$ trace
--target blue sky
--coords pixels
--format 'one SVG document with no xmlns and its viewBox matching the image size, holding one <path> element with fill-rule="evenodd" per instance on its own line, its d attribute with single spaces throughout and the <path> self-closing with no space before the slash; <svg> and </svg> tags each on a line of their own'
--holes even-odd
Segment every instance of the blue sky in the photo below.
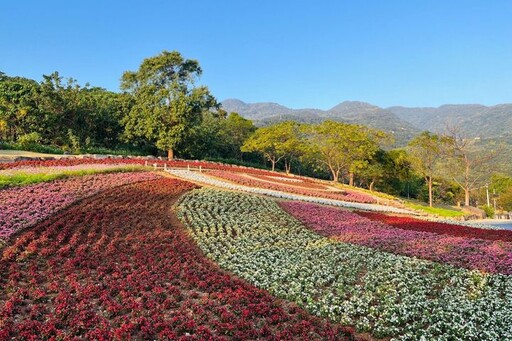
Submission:
<svg viewBox="0 0 512 341">
<path fill-rule="evenodd" d="M 386 107 L 394 105 L 417 106 L 436 106 L 447 103 L 479 103 L 489 105 L 512 102 L 512 1 L 489 0 L 475 1 L 436 0 L 396 1 L 222 1 L 29 1 L 5 1 L 0 1 L 0 70 L 10 75 L 18 75 L 40 80 L 43 74 L 59 71 L 62 76 L 75 78 L 82 84 L 87 83 L 118 91 L 121 74 L 127 70 L 136 70 L 144 58 L 156 55 L 163 50 L 178 50 L 187 58 L 198 59 L 204 71 L 201 80 L 219 100 L 237 98 L 247 102 L 276 102 L 294 108 L 313 107 L 327 109 L 345 100 L 359 100 Z"/>
</svg>

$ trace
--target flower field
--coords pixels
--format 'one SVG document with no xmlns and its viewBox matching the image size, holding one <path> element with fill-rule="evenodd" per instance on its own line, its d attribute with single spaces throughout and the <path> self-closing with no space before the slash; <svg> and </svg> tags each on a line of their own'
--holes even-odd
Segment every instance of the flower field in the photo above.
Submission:
<svg viewBox="0 0 512 341">
<path fill-rule="evenodd" d="M 199 189 L 187 194 L 177 205 L 178 215 L 186 224 L 203 252 L 222 267 L 279 297 L 293 301 L 312 313 L 348 325 L 353 325 L 358 331 L 369 332 L 375 337 L 402 340 L 512 340 L 512 278 L 507 275 L 466 269 L 441 262 L 435 262 L 404 256 L 319 235 L 283 211 L 275 201 L 262 197 L 210 189 Z"/>
<path fill-rule="evenodd" d="M 363 210 L 382 212 L 387 212 L 413 214 L 413 212 L 403 209 L 390 206 L 352 202 L 331 199 L 320 197 L 315 197 L 290 193 L 274 190 L 256 187 L 242 185 L 226 181 L 222 179 L 206 175 L 208 173 L 200 173 L 178 169 L 171 169 L 167 171 L 173 175 L 183 179 L 224 189 L 241 191 L 249 193 L 262 195 L 285 199 L 312 202 L 321 204 L 351 208 Z"/>
<path fill-rule="evenodd" d="M 173 215 L 170 208 L 180 194 L 194 187 L 192 184 L 170 178 L 158 178 L 121 187 L 110 188 L 71 207 L 34 226 L 19 233 L 15 242 L 0 251 L 0 340 L 81 339 L 110 340 L 145 339 L 182 340 L 317 339 L 348 340 L 349 334 L 341 327 L 310 315 L 293 304 L 281 301 L 221 270 L 203 256 Z"/>
<path fill-rule="evenodd" d="M 19 230 L 51 216 L 56 212 L 66 207 L 79 200 L 110 188 L 125 185 L 130 183 L 151 180 L 160 176 L 147 172 L 131 172 L 125 173 L 99 174 L 54 181 L 21 187 L 17 187 L 0 190 L 0 243 L 2 243 L 12 234 Z"/>
<path fill-rule="evenodd" d="M 439 234 L 434 232 L 418 230 L 400 229 L 401 223 L 396 227 L 380 221 L 373 221 L 365 217 L 365 213 L 358 214 L 334 208 L 299 202 L 284 202 L 279 205 L 287 212 L 321 235 L 335 238 L 340 241 L 369 247 L 382 251 L 414 257 L 492 273 L 512 274 L 512 243 L 499 240 L 485 238 L 488 233 L 503 232 L 512 232 L 503 230 L 497 231 L 473 228 L 469 236 L 462 234 L 455 237 L 449 234 Z M 441 229 L 442 232 L 448 227 L 444 224 L 414 220 L 421 226 L 430 227 L 431 230 Z M 460 229 L 464 231 L 472 228 L 451 225 L 451 230 Z M 397 217 L 389 218 L 396 222 Z"/>
<path fill-rule="evenodd" d="M 262 181 L 252 178 L 245 177 L 242 175 L 226 171 L 213 171 L 208 174 L 246 186 L 286 192 L 301 195 L 315 197 L 319 197 L 336 200 L 364 203 L 376 203 L 375 199 L 369 195 L 353 191 L 346 191 L 335 193 L 323 190 L 324 191 L 308 188 L 304 188 L 298 185 L 270 182 L 270 180 Z"/>
<path fill-rule="evenodd" d="M 111 340 L 141 339 L 182 340 L 512 340 L 512 231 L 383 214 L 378 212 L 408 213 L 400 208 L 329 198 L 344 195 L 321 189 L 323 185 L 300 178 L 290 180 L 269 172 L 225 165 L 177 160 L 167 171 L 173 175 L 196 182 L 230 190 L 201 188 L 189 182 L 149 172 L 137 171 L 86 175 L 83 171 L 109 172 L 121 167 L 139 166 L 142 160 L 101 160 L 65 159 L 4 166 L 0 175 L 78 173 L 70 178 L 0 189 L 0 340 L 80 339 Z M 207 166 L 211 165 L 209 172 L 199 173 L 177 168 Z M 334 206 L 365 210 L 352 212 Z"/>
</svg>

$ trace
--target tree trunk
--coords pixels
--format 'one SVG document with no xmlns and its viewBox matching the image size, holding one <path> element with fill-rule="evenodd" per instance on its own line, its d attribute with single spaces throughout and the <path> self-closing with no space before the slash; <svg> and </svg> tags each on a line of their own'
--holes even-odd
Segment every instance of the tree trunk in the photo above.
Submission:
<svg viewBox="0 0 512 341">
<path fill-rule="evenodd" d="M 349 174 L 349 186 L 354 186 L 354 174 L 355 173 L 351 172 Z"/>
<path fill-rule="evenodd" d="M 172 160 L 174 157 L 174 153 L 173 149 L 168 149 L 168 160 Z"/>
<path fill-rule="evenodd" d="M 432 179 L 430 176 L 428 179 L 428 184 L 429 200 L 429 206 L 432 207 L 433 207 L 433 201 L 432 184 Z"/>
<path fill-rule="evenodd" d="M 291 170 L 291 163 L 286 160 L 285 161 L 285 171 L 287 175 L 289 175 Z"/>
<path fill-rule="evenodd" d="M 331 180 L 335 183 L 339 182 L 338 181 L 339 175 L 339 169 L 338 171 L 332 168 L 330 168 L 332 174 L 333 180 Z"/>
<path fill-rule="evenodd" d="M 465 195 L 465 206 L 470 206 L 470 191 L 469 187 L 465 187 L 464 189 Z"/>
<path fill-rule="evenodd" d="M 372 180 L 369 186 L 369 190 L 372 191 L 373 191 L 375 182 L 375 180 Z"/>
<path fill-rule="evenodd" d="M 272 171 L 275 171 L 275 167 L 276 161 L 273 159 L 270 160 L 272 164 Z"/>
</svg>

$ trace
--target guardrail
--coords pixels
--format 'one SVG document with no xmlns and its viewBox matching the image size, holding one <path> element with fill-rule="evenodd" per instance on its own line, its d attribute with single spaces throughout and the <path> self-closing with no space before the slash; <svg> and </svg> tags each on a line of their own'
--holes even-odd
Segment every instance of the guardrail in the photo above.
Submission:
<svg viewBox="0 0 512 341">
<path fill-rule="evenodd" d="M 148 161 L 145 161 L 145 166 L 152 166 L 154 170 L 162 169 L 162 170 L 166 171 L 169 169 L 183 169 L 183 167 L 172 167 L 166 165 L 168 164 L 164 163 L 162 167 L 162 165 L 158 165 L 157 163 L 153 163 L 152 165 L 148 164 Z M 199 167 L 192 167 L 189 165 L 187 165 L 187 170 L 190 171 L 197 171 L 202 172 L 203 170 L 203 168 L 200 164 Z"/>
</svg>

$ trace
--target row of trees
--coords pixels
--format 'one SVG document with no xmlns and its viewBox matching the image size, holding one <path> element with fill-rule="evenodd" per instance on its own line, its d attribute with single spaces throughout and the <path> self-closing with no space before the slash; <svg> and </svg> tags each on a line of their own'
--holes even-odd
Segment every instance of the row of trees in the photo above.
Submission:
<svg viewBox="0 0 512 341">
<path fill-rule="evenodd" d="M 154 153 L 162 149 L 172 158 L 176 149 L 179 157 L 241 159 L 240 147 L 248 136 L 256 129 L 252 123 L 235 113 L 226 114 L 205 86 L 194 86 L 202 71 L 197 61 L 182 58 L 181 53 L 165 51 L 158 55 L 144 60 L 138 70 L 125 72 L 122 77 L 121 88 L 125 91 L 118 93 L 87 85 L 81 86 L 73 78 L 65 79 L 56 72 L 50 75 L 45 75 L 40 83 L 27 78 L 13 77 L 0 73 L 0 145 L 18 145 L 22 148 L 49 146 L 56 151 L 83 152 L 105 149 L 112 151 L 126 149 L 140 153 Z"/>
<path fill-rule="evenodd" d="M 119 137 L 123 130 L 121 120 L 133 103 L 133 99 L 129 95 L 111 92 L 101 88 L 86 86 L 81 86 L 73 79 L 64 79 L 55 71 L 53 74 L 43 76 L 43 81 L 39 83 L 33 80 L 20 77 L 10 77 L 0 72 L 0 140 L 9 143 L 15 143 L 20 142 L 25 144 L 36 143 L 63 147 L 69 150 L 78 150 L 84 147 L 95 146 L 102 146 L 108 148 L 113 148 L 119 145 Z"/>
</svg>

